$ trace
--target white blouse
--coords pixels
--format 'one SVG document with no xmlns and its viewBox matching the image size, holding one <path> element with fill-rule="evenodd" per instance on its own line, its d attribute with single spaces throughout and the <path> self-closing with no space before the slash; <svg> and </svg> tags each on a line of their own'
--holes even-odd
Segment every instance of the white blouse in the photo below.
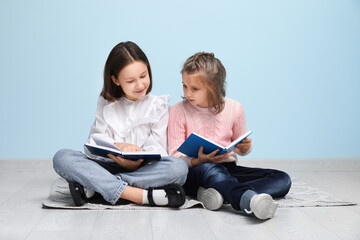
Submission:
<svg viewBox="0 0 360 240">
<path fill-rule="evenodd" d="M 167 127 L 169 116 L 169 108 L 168 104 L 170 99 L 169 95 L 157 96 L 148 94 L 144 97 L 136 101 L 131 101 L 124 97 L 123 96 L 120 100 L 113 102 L 106 101 L 101 95 L 98 100 L 95 121 L 92 126 L 87 143 L 94 143 L 92 137 L 96 135 L 106 140 L 114 142 L 124 142 L 133 144 L 138 146 L 144 151 L 151 151 L 158 152 L 163 156 L 167 156 Z M 90 155 L 85 147 L 85 152 Z"/>
</svg>

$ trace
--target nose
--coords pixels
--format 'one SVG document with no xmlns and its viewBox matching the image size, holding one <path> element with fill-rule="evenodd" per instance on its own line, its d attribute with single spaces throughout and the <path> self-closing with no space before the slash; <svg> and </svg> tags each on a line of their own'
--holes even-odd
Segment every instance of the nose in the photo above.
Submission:
<svg viewBox="0 0 360 240">
<path fill-rule="evenodd" d="M 144 84 L 142 80 L 140 79 L 138 79 L 136 83 L 136 88 L 139 89 L 143 88 Z"/>
</svg>

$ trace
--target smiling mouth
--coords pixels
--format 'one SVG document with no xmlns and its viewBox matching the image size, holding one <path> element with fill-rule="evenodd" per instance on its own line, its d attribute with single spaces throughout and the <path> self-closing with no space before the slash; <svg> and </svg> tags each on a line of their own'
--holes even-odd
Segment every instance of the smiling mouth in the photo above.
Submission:
<svg viewBox="0 0 360 240">
<path fill-rule="evenodd" d="M 135 91 L 135 93 L 139 94 L 144 92 L 145 89 L 141 89 L 143 90 Z"/>
</svg>

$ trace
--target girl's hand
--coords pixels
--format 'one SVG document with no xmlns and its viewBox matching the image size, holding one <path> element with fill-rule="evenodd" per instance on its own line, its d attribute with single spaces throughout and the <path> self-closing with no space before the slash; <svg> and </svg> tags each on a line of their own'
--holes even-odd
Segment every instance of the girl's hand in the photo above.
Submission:
<svg viewBox="0 0 360 240">
<path fill-rule="evenodd" d="M 238 154 L 243 155 L 247 153 L 250 149 L 252 145 L 252 143 L 251 138 L 248 137 L 246 138 L 240 143 L 236 145 L 236 149 Z"/>
<path fill-rule="evenodd" d="M 122 151 L 141 151 L 140 147 L 136 145 L 128 143 L 123 143 L 115 142 L 114 144 Z"/>
<path fill-rule="evenodd" d="M 108 154 L 108 157 L 112 159 L 115 162 L 125 169 L 130 171 L 134 171 L 138 169 L 143 161 L 145 160 L 141 159 L 135 161 L 122 158 L 118 156 L 115 156 L 111 154 Z"/>
<path fill-rule="evenodd" d="M 198 158 L 194 159 L 193 158 L 192 164 L 193 166 L 200 165 L 200 164 L 208 162 L 213 163 L 217 163 L 219 162 L 228 156 L 228 153 L 227 153 L 220 155 L 215 156 L 219 150 L 220 149 L 218 149 L 214 151 L 209 154 L 204 154 L 203 151 L 203 147 L 200 147 L 198 154 Z"/>
</svg>

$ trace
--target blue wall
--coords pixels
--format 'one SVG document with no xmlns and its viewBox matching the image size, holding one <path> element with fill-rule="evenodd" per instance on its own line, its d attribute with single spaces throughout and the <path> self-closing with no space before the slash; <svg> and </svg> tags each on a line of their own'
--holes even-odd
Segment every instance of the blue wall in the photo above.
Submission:
<svg viewBox="0 0 360 240">
<path fill-rule="evenodd" d="M 249 158 L 360 158 L 360 2 L 356 0 L 252 1 L 177 0 L 131 1 L 80 1 L 0 0 L 0 158 L 50 158 L 60 148 L 82 149 L 94 119 L 97 98 L 102 86 L 102 72 L 107 55 L 114 45 L 122 41 L 133 40 L 145 51 L 153 68 L 154 82 L 153 94 L 171 94 L 171 105 L 179 101 L 182 93 L 180 70 L 185 59 L 197 51 L 212 51 L 223 63 L 227 70 L 227 96 L 242 102 L 246 113 L 248 128 L 254 131 L 253 137 L 254 147 Z"/>
</svg>

